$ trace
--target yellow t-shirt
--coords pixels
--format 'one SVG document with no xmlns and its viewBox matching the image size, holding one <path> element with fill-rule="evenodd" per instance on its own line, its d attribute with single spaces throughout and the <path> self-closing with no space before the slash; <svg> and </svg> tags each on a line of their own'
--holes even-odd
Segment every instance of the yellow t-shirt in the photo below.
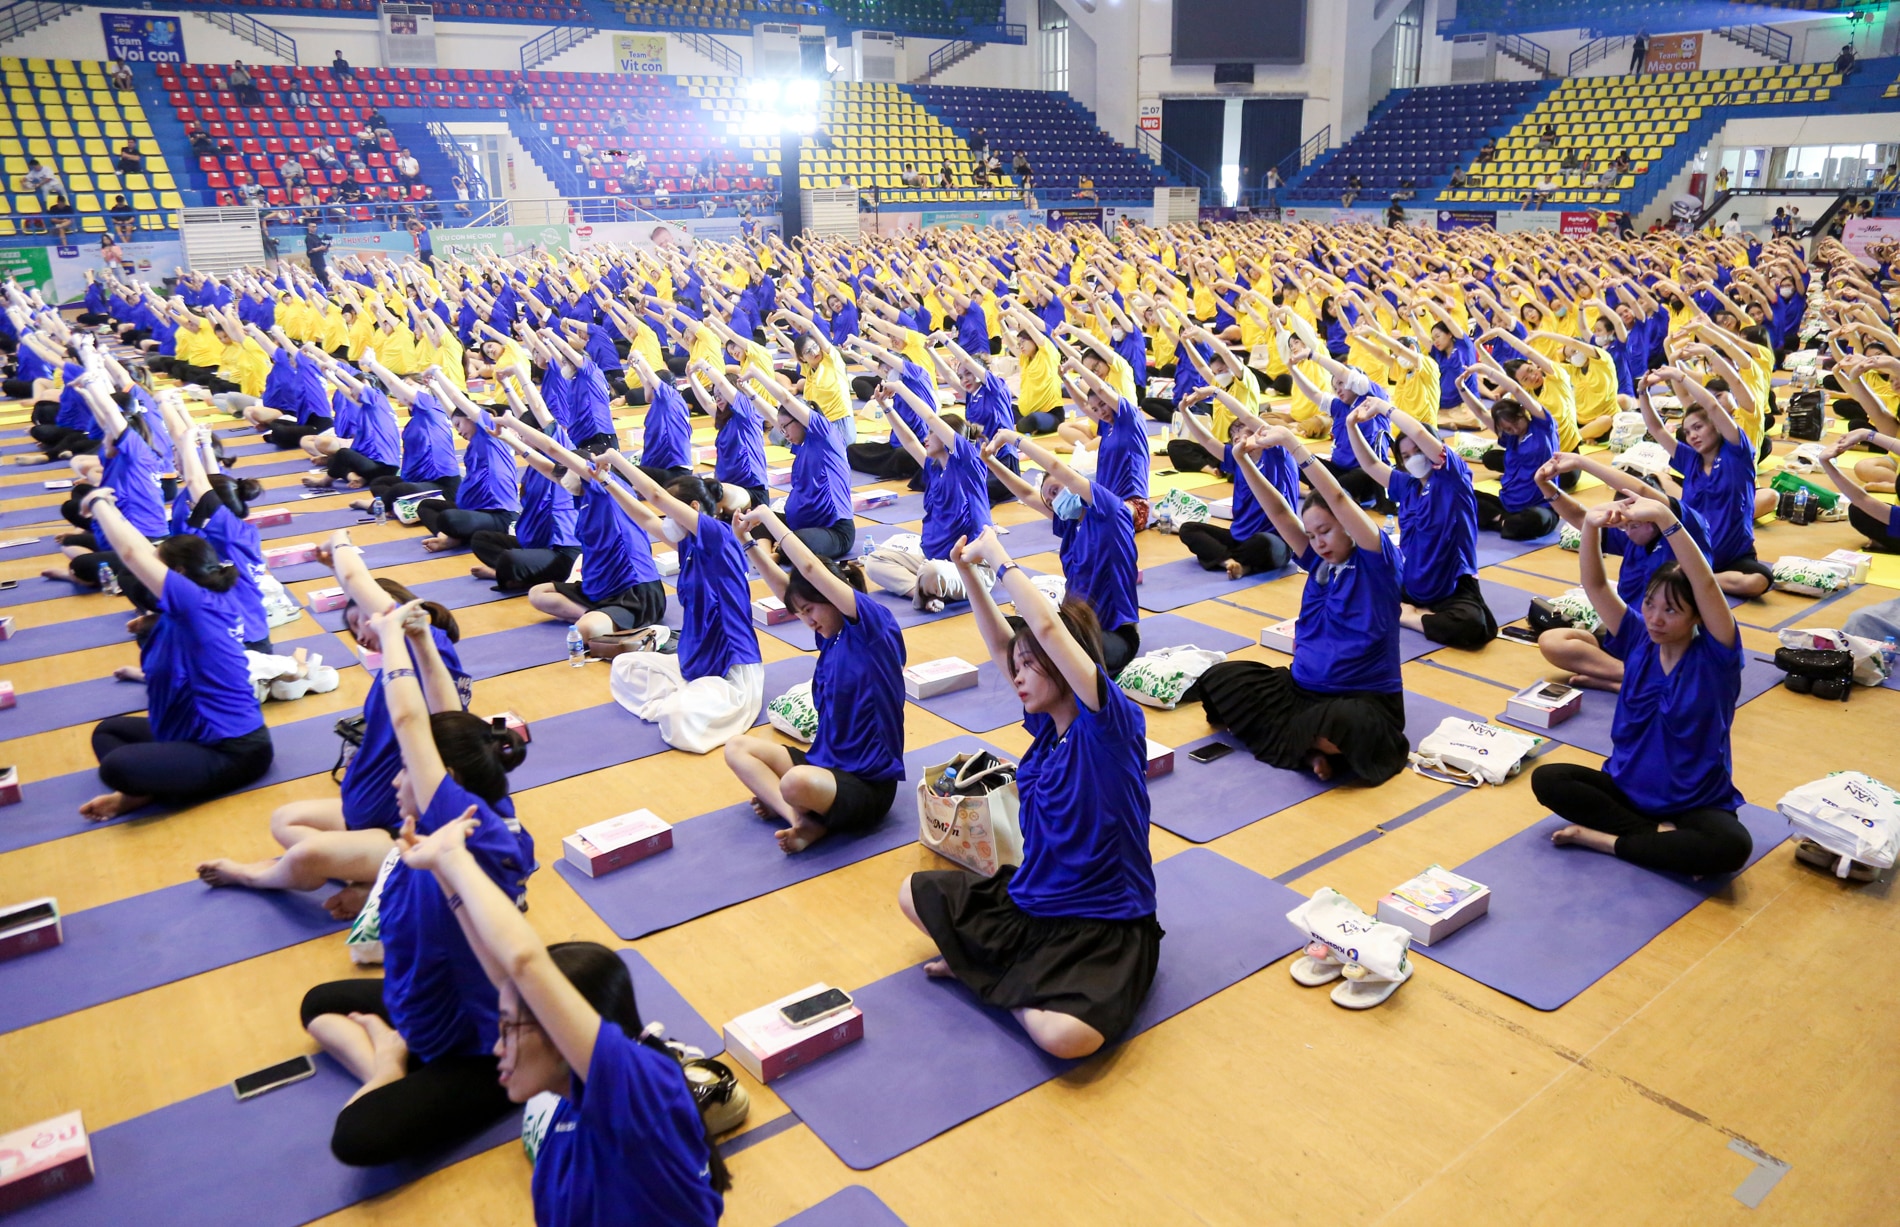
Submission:
<svg viewBox="0 0 1900 1227">
<path fill-rule="evenodd" d="M 1440 391 L 1440 376 L 1438 364 L 1429 356 L 1421 353 L 1414 356 L 1418 365 L 1408 373 L 1395 362 L 1388 369 L 1388 377 L 1391 381 L 1392 402 L 1397 409 L 1406 413 L 1430 429 L 1436 430 Z"/>
<path fill-rule="evenodd" d="M 706 325 L 698 325 L 687 348 L 689 369 L 694 363 L 702 362 L 713 367 L 724 366 L 723 338 Z M 700 381 L 699 386 L 711 393 L 710 385 Z M 656 373 L 663 368 L 663 364 L 656 368 Z M 695 376 L 696 381 L 700 380 L 700 376 Z"/>
<path fill-rule="evenodd" d="M 1560 449 L 1567 452 L 1576 452 L 1580 441 L 1577 425 L 1575 387 L 1568 371 L 1560 366 L 1553 372 L 1548 373 L 1536 394 L 1536 399 L 1553 417 L 1557 423 Z"/>
<path fill-rule="evenodd" d="M 824 354 L 816 364 L 801 367 L 805 380 L 805 395 L 829 422 L 843 421 L 851 415 L 852 410 L 849 389 L 849 380 L 842 356 L 835 348 L 826 347 Z"/>
<path fill-rule="evenodd" d="M 178 358 L 190 366 L 215 368 L 222 365 L 222 357 L 225 347 L 209 323 L 199 320 L 195 331 L 180 325 L 175 337 L 175 352 Z"/>
<path fill-rule="evenodd" d="M 222 347 L 217 365 L 220 377 L 239 385 L 239 391 L 248 396 L 261 396 L 270 368 L 269 359 L 257 342 L 248 337 L 240 343 Z"/>
<path fill-rule="evenodd" d="M 1064 400 L 1058 373 L 1059 366 L 1054 348 L 1045 340 L 1037 339 L 1035 353 L 1022 366 L 1019 396 L 1019 411 L 1022 416 L 1058 409 Z"/>
<path fill-rule="evenodd" d="M 1617 378 L 1614 361 L 1606 351 L 1591 344 L 1587 368 L 1580 369 L 1570 365 L 1575 391 L 1574 413 L 1579 424 L 1592 422 L 1606 414 L 1615 412 L 1618 406 L 1617 395 Z"/>
</svg>

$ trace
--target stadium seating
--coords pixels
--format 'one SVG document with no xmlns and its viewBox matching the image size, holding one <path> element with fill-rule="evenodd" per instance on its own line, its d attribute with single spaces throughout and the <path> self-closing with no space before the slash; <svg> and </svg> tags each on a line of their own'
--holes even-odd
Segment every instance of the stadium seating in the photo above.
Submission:
<svg viewBox="0 0 1900 1227">
<path fill-rule="evenodd" d="M 1388 102 L 1352 140 L 1309 168 L 1283 195 L 1289 202 L 1338 199 L 1354 175 L 1361 180 L 1363 200 L 1384 200 L 1409 181 L 1421 194 L 1446 179 L 1454 168 L 1470 160 L 1489 136 L 1550 88 L 1545 82 L 1500 82 L 1410 89 Z"/>
<path fill-rule="evenodd" d="M 1446 35 L 1473 32 L 1524 33 L 1589 28 L 1596 36 L 1707 30 L 1757 23 L 1788 22 L 1866 5 L 1855 0 L 1701 0 L 1692 4 L 1679 0 L 1460 0 L 1454 15 L 1439 32 Z"/>
<path fill-rule="evenodd" d="M 1091 176 L 1102 199 L 1151 199 L 1153 188 L 1171 182 L 1150 160 L 1114 140 L 1096 125 L 1093 115 L 1064 93 L 924 84 L 903 87 L 906 92 L 953 129 L 959 138 L 966 138 L 978 127 L 984 128 L 991 147 L 1003 152 L 1006 167 L 1016 149 L 1025 150 L 1040 196 L 1059 199 L 1074 190 L 1079 175 Z"/>
<path fill-rule="evenodd" d="M 824 149 L 817 138 L 804 138 L 801 150 L 801 187 L 834 188 L 851 184 L 897 193 L 907 191 L 915 195 L 892 194 L 888 199 L 971 200 L 1013 193 L 1017 189 L 1008 174 L 993 178 L 991 189 L 981 190 L 972 187 L 973 160 L 963 138 L 919 105 L 903 88 L 891 83 L 828 83 L 821 93 L 819 123 L 829 132 L 833 148 Z M 933 186 L 928 189 L 905 189 L 902 179 L 904 163 L 913 163 Z M 957 187 L 951 189 L 935 188 L 939 169 L 948 161 Z"/>
<path fill-rule="evenodd" d="M 0 157 L 4 163 L 7 191 L 0 195 L 0 236 L 16 235 L 42 210 L 35 194 L 17 190 L 31 158 L 58 170 L 71 193 L 81 233 L 103 233 L 110 220 L 100 214 L 114 196 L 124 194 L 137 212 L 141 230 L 169 230 L 180 200 L 164 156 L 135 94 L 113 90 L 104 62 L 0 57 L 0 72 L 5 78 L 6 100 L 0 111 Z M 121 176 L 116 169 L 115 152 L 129 139 L 135 141 L 144 157 L 144 172 Z"/>
<path fill-rule="evenodd" d="M 546 2 L 522 3 L 511 0 L 449 0 L 434 6 L 436 20 L 504 22 L 534 24 L 586 23 L 590 21 L 589 10 L 583 4 Z M 223 9 L 231 7 L 315 16 L 341 16 L 359 13 L 373 16 L 377 11 L 377 0 L 174 0 L 182 6 Z"/>
<path fill-rule="evenodd" d="M 1772 67 L 1567 79 L 1500 140 L 1497 159 L 1471 163 L 1469 187 L 1439 192 L 1439 201 L 1517 202 L 1541 183 L 1552 188 L 1545 197 L 1551 202 L 1626 207 L 1640 176 L 1711 110 L 1724 107 L 1769 105 L 1810 108 L 1827 101 L 1843 79 L 1827 65 L 1781 65 Z M 1635 164 L 1610 187 L 1596 186 L 1598 169 L 1621 151 Z M 1560 169 L 1566 151 L 1577 150 L 1585 166 L 1579 172 Z M 1546 145 L 1541 134 L 1547 124 L 1555 129 L 1555 141 Z"/>
<path fill-rule="evenodd" d="M 655 0 L 612 0 L 627 26 L 648 29 L 693 29 L 709 31 L 750 32 L 754 17 L 765 20 L 823 19 L 824 11 L 818 5 L 797 0 L 688 0 L 684 3 Z"/>
<path fill-rule="evenodd" d="M 671 197 L 693 193 L 700 160 L 710 154 L 714 162 L 707 190 L 721 195 L 770 191 L 772 184 L 766 172 L 752 165 L 753 156 L 731 149 L 727 134 L 739 109 L 732 78 L 640 77 L 622 74 L 532 73 L 523 74 L 532 100 L 531 123 L 553 154 L 542 158 L 543 168 L 566 195 L 651 195 L 662 189 Z M 645 154 L 647 183 L 634 180 L 616 151 Z M 594 151 L 592 159 L 577 158 L 575 146 L 582 141 Z M 613 130 L 618 119 L 625 122 L 624 135 Z"/>
</svg>

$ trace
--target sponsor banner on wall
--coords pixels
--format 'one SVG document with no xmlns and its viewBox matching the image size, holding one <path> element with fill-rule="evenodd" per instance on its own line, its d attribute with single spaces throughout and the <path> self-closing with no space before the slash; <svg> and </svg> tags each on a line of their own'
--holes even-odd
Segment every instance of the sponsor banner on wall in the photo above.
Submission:
<svg viewBox="0 0 1900 1227">
<path fill-rule="evenodd" d="M 1868 244 L 1900 242 L 1900 218 L 1860 218 L 1847 221 L 1843 227 L 1842 242 L 1856 257 L 1865 257 Z"/>
<path fill-rule="evenodd" d="M 1700 68 L 1703 33 L 1653 35 L 1649 40 L 1644 66 L 1645 73 L 1666 73 L 1680 71 L 1693 71 Z"/>
<path fill-rule="evenodd" d="M 1597 215 L 1589 211 L 1565 211 L 1559 214 L 1560 220 L 1559 230 L 1563 235 L 1591 235 L 1597 232 Z"/>
<path fill-rule="evenodd" d="M 662 75 L 667 73 L 667 41 L 665 35 L 626 34 L 617 32 L 613 37 L 615 71 L 622 73 L 648 75 Z"/>
<path fill-rule="evenodd" d="M 1445 232 L 1476 228 L 1487 228 L 1496 229 L 1498 224 L 1498 213 L 1494 210 L 1460 209 L 1440 209 L 1436 211 L 1435 229 Z"/>
<path fill-rule="evenodd" d="M 1100 206 L 1090 208 L 1068 208 L 1047 210 L 1047 226 L 1052 229 L 1061 229 L 1071 225 L 1090 225 L 1100 228 L 1104 219 L 1104 210 Z"/>
<path fill-rule="evenodd" d="M 743 228 L 749 223 L 752 235 L 782 234 L 782 219 L 777 213 L 748 218 L 728 217 L 668 219 L 652 218 L 636 221 L 578 224 L 572 227 L 572 249 L 580 251 L 602 246 L 635 247 L 651 250 L 692 247 L 697 241 L 724 243 L 738 239 L 748 232 Z"/>
<path fill-rule="evenodd" d="M 87 271 L 98 273 L 106 268 L 98 246 L 62 246 L 36 249 L 48 258 L 50 280 L 59 302 L 71 302 L 83 297 Z M 124 261 L 113 270 L 119 277 L 132 276 L 156 284 L 184 262 L 182 247 L 177 240 L 152 242 L 135 242 L 121 244 Z M 35 249 L 4 249 L 8 252 Z"/>
<path fill-rule="evenodd" d="M 980 228 L 988 225 L 989 210 L 979 209 L 960 210 L 924 210 L 920 216 L 920 227 L 925 230 L 944 229 Z"/>
<path fill-rule="evenodd" d="M 1114 228 L 1125 221 L 1132 225 L 1151 225 L 1154 211 L 1151 206 L 1129 207 L 1128 206 L 1104 206 L 1104 229 L 1112 233 Z"/>
<path fill-rule="evenodd" d="M 0 248 L 0 280 L 13 279 L 25 290 L 39 289 L 55 293 L 54 282 L 51 269 L 51 249 L 41 246 Z"/>
<path fill-rule="evenodd" d="M 997 210 L 974 209 L 968 210 L 897 210 L 887 206 L 874 213 L 860 214 L 860 228 L 862 232 L 890 236 L 914 233 L 924 229 L 969 225 L 1000 228 L 1016 224 L 1037 224 L 1043 221 L 1043 212 L 1017 209 Z M 947 220 L 953 215 L 960 220 L 953 223 Z"/>
<path fill-rule="evenodd" d="M 1516 232 L 1540 230 L 1553 231 L 1560 227 L 1560 214 L 1553 212 L 1518 210 L 1502 210 L 1497 213 L 1497 229 L 1503 232 Z"/>
<path fill-rule="evenodd" d="M 439 256 L 461 257 L 481 251 L 484 246 L 490 247 L 503 260 L 527 251 L 542 252 L 571 249 L 573 227 L 563 224 L 541 226 L 511 226 L 438 228 L 430 231 L 431 248 Z"/>
<path fill-rule="evenodd" d="M 101 14 L 108 59 L 128 63 L 184 63 L 185 55 L 181 17 L 123 13 Z"/>
</svg>

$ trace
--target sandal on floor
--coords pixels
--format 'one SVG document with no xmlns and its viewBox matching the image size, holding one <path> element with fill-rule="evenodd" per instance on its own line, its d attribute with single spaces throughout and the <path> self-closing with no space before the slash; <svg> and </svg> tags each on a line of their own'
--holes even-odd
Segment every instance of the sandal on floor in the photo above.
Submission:
<svg viewBox="0 0 1900 1227">
<path fill-rule="evenodd" d="M 1369 1009 L 1381 1004 L 1389 998 L 1398 987 L 1411 978 L 1412 968 L 1408 958 L 1402 966 L 1402 974 L 1396 979 L 1379 979 L 1366 975 L 1358 979 L 1346 979 L 1334 988 L 1330 995 L 1334 1003 L 1348 1009 Z"/>
<path fill-rule="evenodd" d="M 1290 973 L 1295 982 L 1305 987 L 1317 987 L 1341 978 L 1343 966 L 1332 954 L 1330 948 L 1321 943 L 1313 943 L 1290 965 Z"/>
<path fill-rule="evenodd" d="M 744 1122 L 749 1112 L 749 1095 L 728 1066 L 716 1059 L 699 1058 L 682 1061 L 682 1068 L 708 1133 L 716 1136 L 730 1131 Z"/>
<path fill-rule="evenodd" d="M 1801 839 L 1797 845 L 1795 855 L 1797 860 L 1824 870 L 1838 877 L 1854 881 L 1871 881 L 1878 877 L 1880 871 L 1873 866 L 1843 857 L 1811 839 Z M 1842 861 L 1847 861 L 1846 873 L 1842 873 Z"/>
<path fill-rule="evenodd" d="M 610 660 L 624 653 L 657 651 L 670 639 L 671 631 L 663 626 L 650 626 L 632 630 L 612 632 L 608 635 L 588 639 L 586 643 L 588 655 L 597 659 Z"/>
</svg>

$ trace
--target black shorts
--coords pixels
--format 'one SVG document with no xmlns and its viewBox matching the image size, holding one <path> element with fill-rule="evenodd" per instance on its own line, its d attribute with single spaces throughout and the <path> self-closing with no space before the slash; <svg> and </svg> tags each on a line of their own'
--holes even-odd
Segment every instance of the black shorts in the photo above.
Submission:
<svg viewBox="0 0 1900 1227">
<path fill-rule="evenodd" d="M 598 611 L 606 614 L 617 630 L 632 630 L 662 623 L 666 608 L 666 595 L 662 582 L 656 580 L 634 585 L 602 601 L 590 601 L 585 595 L 580 584 L 566 581 L 554 583 L 553 587 L 561 595 L 592 612 Z"/>
<path fill-rule="evenodd" d="M 893 807 L 899 781 L 895 779 L 883 780 L 868 780 L 852 773 L 832 768 L 819 768 L 829 772 L 834 782 L 836 797 L 828 812 L 813 815 L 813 819 L 826 827 L 830 833 L 850 833 L 868 829 L 883 821 Z M 798 748 L 787 748 L 795 766 L 809 765 L 807 752 Z"/>
<path fill-rule="evenodd" d="M 1712 569 L 1718 572 L 1729 571 L 1759 575 L 1773 581 L 1773 567 L 1759 559 L 1755 550 L 1751 549 L 1746 552 L 1728 560 Z"/>
</svg>

